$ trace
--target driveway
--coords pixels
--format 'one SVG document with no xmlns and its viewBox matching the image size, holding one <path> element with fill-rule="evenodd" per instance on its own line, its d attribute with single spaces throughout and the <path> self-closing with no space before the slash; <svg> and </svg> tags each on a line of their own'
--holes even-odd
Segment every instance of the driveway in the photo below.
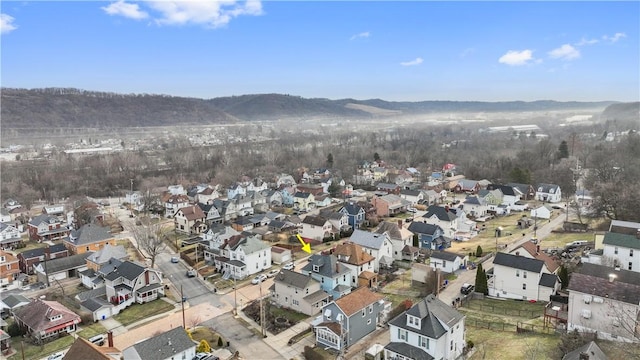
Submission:
<svg viewBox="0 0 640 360">
<path fill-rule="evenodd" d="M 242 359 L 247 359 L 276 360 L 286 359 L 274 350 L 255 334 L 238 321 L 231 313 L 226 313 L 204 322 L 201 325 L 210 327 L 223 336 L 230 344 L 229 350 L 233 353 L 238 350 Z"/>
</svg>

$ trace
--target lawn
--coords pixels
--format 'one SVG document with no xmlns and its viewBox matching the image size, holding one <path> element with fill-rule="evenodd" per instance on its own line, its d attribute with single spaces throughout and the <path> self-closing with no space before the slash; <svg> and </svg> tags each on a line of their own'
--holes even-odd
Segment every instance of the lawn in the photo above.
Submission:
<svg viewBox="0 0 640 360">
<path fill-rule="evenodd" d="M 167 312 L 174 309 L 174 306 L 161 299 L 158 299 L 151 302 L 143 304 L 134 304 L 129 307 L 120 313 L 114 316 L 114 319 L 121 323 L 122 325 L 126 326 L 149 317 Z"/>
<path fill-rule="evenodd" d="M 36 345 L 30 344 L 25 341 L 23 344 L 24 354 L 24 359 L 36 359 L 45 358 L 54 353 L 62 350 L 68 347 L 73 343 L 74 339 L 72 336 L 63 336 L 53 341 L 46 343 L 43 345 Z M 11 339 L 12 347 L 18 352 L 7 359 L 16 360 L 23 359 L 21 345 L 22 337 L 16 337 Z"/>
<path fill-rule="evenodd" d="M 82 324 L 77 333 L 80 337 L 87 339 L 99 334 L 105 334 L 107 331 L 105 327 L 104 327 L 101 323 L 97 322 L 86 326 L 82 326 Z"/>
<path fill-rule="evenodd" d="M 223 342 L 223 346 L 226 344 L 224 339 L 217 333 L 210 328 L 206 327 L 197 327 L 191 331 L 191 338 L 199 343 L 202 340 L 206 340 L 211 347 L 216 349 L 220 348 L 218 345 L 218 338 L 222 338 Z"/>
<path fill-rule="evenodd" d="M 308 315 L 291 310 L 289 310 L 273 306 L 270 307 L 270 311 L 274 318 L 283 317 L 289 319 L 293 323 L 297 323 L 306 319 L 309 317 Z"/>
<path fill-rule="evenodd" d="M 466 339 L 473 341 L 475 351 L 469 359 L 473 360 L 486 359 L 504 360 L 537 359 L 560 359 L 562 355 L 558 347 L 560 340 L 559 335 L 549 335 L 526 333 L 528 334 L 518 334 L 514 332 L 498 332 L 494 330 L 480 329 L 467 326 L 466 329 Z"/>
</svg>

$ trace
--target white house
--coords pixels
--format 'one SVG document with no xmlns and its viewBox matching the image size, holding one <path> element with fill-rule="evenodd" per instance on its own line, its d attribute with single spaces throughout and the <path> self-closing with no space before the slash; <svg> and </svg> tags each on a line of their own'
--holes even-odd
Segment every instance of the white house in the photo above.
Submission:
<svg viewBox="0 0 640 360">
<path fill-rule="evenodd" d="M 334 228 L 331 222 L 326 218 L 322 216 L 308 215 L 302 220 L 302 227 L 301 236 L 308 239 L 319 240 L 321 241 L 325 238 L 331 237 L 335 233 L 339 230 Z"/>
<path fill-rule="evenodd" d="M 401 190 L 399 195 L 401 198 L 410 202 L 412 206 L 423 200 L 424 200 L 425 197 L 423 192 L 419 190 L 412 190 L 405 189 Z"/>
<path fill-rule="evenodd" d="M 371 255 L 364 251 L 362 247 L 354 243 L 346 242 L 336 246 L 334 253 L 340 263 L 344 264 L 351 272 L 351 279 L 350 286 L 355 288 L 360 286 L 361 284 L 370 287 L 377 287 L 377 280 L 372 283 L 368 283 L 367 279 L 376 279 L 374 272 L 374 262 L 375 258 Z M 360 277 L 364 272 L 366 276 Z"/>
<path fill-rule="evenodd" d="M 403 256 L 402 252 L 406 246 L 412 246 L 413 242 L 413 233 L 404 227 L 400 219 L 398 223 L 383 221 L 376 230 L 375 232 L 379 234 L 386 234 L 389 238 L 392 244 L 392 256 L 394 260 L 402 260 Z"/>
<path fill-rule="evenodd" d="M 444 231 L 444 236 L 448 238 L 453 239 L 457 230 L 457 218 L 456 214 L 452 211 L 450 211 L 448 207 L 444 207 L 435 205 L 432 205 L 427 208 L 427 212 L 422 216 L 427 224 L 437 225 L 441 227 Z"/>
<path fill-rule="evenodd" d="M 554 203 L 557 203 L 561 201 L 561 189 L 558 185 L 541 183 L 537 185 L 536 190 L 535 199 L 539 201 Z"/>
<path fill-rule="evenodd" d="M 544 261 L 523 256 L 510 254 L 500 252 L 495 255 L 494 262 L 493 276 L 489 281 L 489 295 L 497 297 L 524 300 L 549 301 L 549 296 L 555 294 L 560 287 L 560 281 L 557 275 L 551 273 L 547 268 Z"/>
<path fill-rule="evenodd" d="M 331 296 L 321 289 L 320 283 L 310 276 L 300 273 L 288 270 L 282 270 L 274 277 L 274 284 L 272 288 L 271 297 L 272 301 L 283 307 L 292 309 L 310 316 L 319 313 L 328 302 Z"/>
<path fill-rule="evenodd" d="M 530 217 L 534 219 L 536 218 L 539 219 L 550 219 L 551 217 L 551 210 L 544 206 L 539 207 L 531 210 L 530 213 Z"/>
<path fill-rule="evenodd" d="M 431 254 L 430 261 L 430 267 L 435 270 L 440 270 L 447 273 L 453 273 L 461 268 L 466 266 L 466 264 L 468 257 L 459 255 L 451 252 L 443 251 L 435 251 Z"/>
<path fill-rule="evenodd" d="M 584 263 L 572 273 L 568 287 L 569 293 L 567 330 L 597 332 L 599 339 L 629 342 L 640 342 L 640 335 L 637 329 L 637 320 L 640 313 L 640 273 L 634 271 L 620 270 L 601 265 Z"/>
<path fill-rule="evenodd" d="M 269 268 L 272 266 L 271 257 L 271 246 L 265 243 L 253 236 L 236 235 L 228 239 L 220 248 L 220 256 L 214 257 L 214 261 L 216 268 L 227 276 L 237 279 L 241 279 Z"/>
<path fill-rule="evenodd" d="M 625 270 L 640 272 L 640 231 L 635 235 L 622 234 L 622 233 L 607 232 L 604 236 L 603 241 L 603 265 L 608 265 L 612 267 L 618 267 Z"/>
<path fill-rule="evenodd" d="M 375 258 L 374 265 L 374 271 L 378 273 L 380 266 L 390 266 L 393 262 L 393 246 L 388 234 L 384 233 L 380 234 L 357 229 L 351 234 L 350 241 L 363 247 L 366 252 L 367 252 Z"/>
<path fill-rule="evenodd" d="M 465 338 L 465 316 L 442 301 L 432 295 L 428 296 L 389 322 L 390 343 L 384 347 L 385 358 L 394 360 L 407 359 L 435 359 L 452 360 L 460 358 L 466 345 Z"/>
<path fill-rule="evenodd" d="M 131 205 L 132 209 L 137 211 L 141 211 L 144 210 L 144 199 L 142 194 L 140 191 L 136 191 L 132 192 L 128 191 L 130 192 L 126 192 L 125 197 L 125 202 Z"/>
<path fill-rule="evenodd" d="M 20 232 L 16 227 L 10 224 L 0 223 L 0 248 L 4 249 L 6 247 L 10 247 L 11 245 L 21 241 L 21 237 Z"/>
</svg>

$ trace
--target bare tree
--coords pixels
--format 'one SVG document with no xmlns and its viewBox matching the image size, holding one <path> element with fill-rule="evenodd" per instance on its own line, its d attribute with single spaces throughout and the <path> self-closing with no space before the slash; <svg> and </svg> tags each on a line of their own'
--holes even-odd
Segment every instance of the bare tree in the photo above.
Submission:
<svg viewBox="0 0 640 360">
<path fill-rule="evenodd" d="M 133 222 L 127 223 L 127 228 L 131 233 L 137 248 L 142 254 L 146 258 L 151 260 L 151 267 L 154 267 L 157 255 L 165 251 L 167 247 L 165 240 L 166 234 L 164 230 L 159 222 L 154 222 L 147 218 L 139 225 L 137 225 Z"/>
<path fill-rule="evenodd" d="M 189 320 L 189 324 L 191 327 L 193 329 L 199 325 L 202 321 L 202 317 L 199 315 L 194 315 L 196 316 L 192 316 Z"/>
</svg>

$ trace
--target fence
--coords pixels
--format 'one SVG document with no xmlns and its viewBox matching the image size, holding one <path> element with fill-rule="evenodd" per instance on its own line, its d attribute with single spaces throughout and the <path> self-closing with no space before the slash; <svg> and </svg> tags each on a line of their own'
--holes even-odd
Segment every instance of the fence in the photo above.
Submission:
<svg viewBox="0 0 640 360">
<path fill-rule="evenodd" d="M 465 301 L 464 306 L 470 309 L 500 315 L 514 316 L 533 319 L 541 316 L 543 309 L 537 310 L 511 309 L 502 307 L 498 307 L 481 303 L 482 302 L 469 301 L 466 298 Z"/>
<path fill-rule="evenodd" d="M 527 333 L 550 334 L 554 334 L 558 331 L 555 328 L 532 324 L 527 324 L 520 322 L 516 324 L 486 321 L 473 318 L 467 318 L 465 321 L 465 325 L 481 329 L 486 329 L 490 330 L 506 332 Z"/>
</svg>

